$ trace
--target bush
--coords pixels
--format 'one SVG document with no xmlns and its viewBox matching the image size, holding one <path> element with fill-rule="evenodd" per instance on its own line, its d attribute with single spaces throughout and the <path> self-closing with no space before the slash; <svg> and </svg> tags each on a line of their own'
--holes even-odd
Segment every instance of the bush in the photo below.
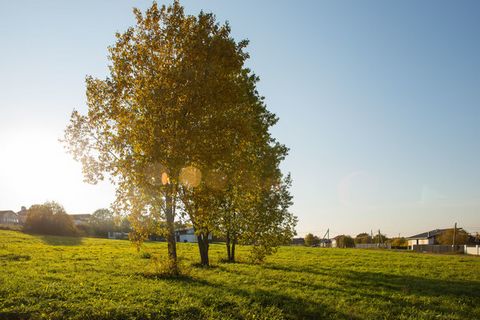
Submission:
<svg viewBox="0 0 480 320">
<path fill-rule="evenodd" d="M 55 202 L 47 202 L 40 205 L 32 205 L 28 210 L 25 224 L 24 231 L 32 233 L 68 236 L 74 236 L 78 235 L 78 231 L 75 226 L 72 218 L 67 214 L 62 206 Z"/>
<path fill-rule="evenodd" d="M 340 248 L 351 248 L 355 246 L 354 241 L 354 239 L 350 236 L 346 235 L 342 235 L 337 237 L 336 236 L 337 243 L 337 247 Z"/>
<path fill-rule="evenodd" d="M 306 235 L 304 239 L 305 243 L 306 246 L 310 246 L 317 245 L 320 243 L 320 239 L 316 236 L 310 233 Z"/>
</svg>

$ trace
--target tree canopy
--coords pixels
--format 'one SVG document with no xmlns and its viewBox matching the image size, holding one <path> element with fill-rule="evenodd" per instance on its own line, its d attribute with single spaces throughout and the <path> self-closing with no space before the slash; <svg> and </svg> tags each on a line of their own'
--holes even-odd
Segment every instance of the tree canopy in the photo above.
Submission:
<svg viewBox="0 0 480 320">
<path fill-rule="evenodd" d="M 200 240 L 218 226 L 225 200 L 251 197 L 249 201 L 235 201 L 237 214 L 252 217 L 255 206 L 259 217 L 252 222 L 266 222 L 266 216 L 275 220 L 263 228 L 245 229 L 256 235 L 269 236 L 267 229 L 286 222 L 279 217 L 290 219 L 289 228 L 293 221 L 292 215 L 286 215 L 286 208 L 292 201 L 286 195 L 290 181 L 285 186 L 279 201 L 273 191 L 280 186 L 282 178 L 277 164 L 287 155 L 287 148 L 279 143 L 270 135 L 269 128 L 279 120 L 267 108 L 256 88 L 258 77 L 244 65 L 249 56 L 244 50 L 249 41 L 236 42 L 232 37 L 229 23 L 219 24 L 213 14 L 201 12 L 198 16 L 185 15 L 183 7 L 176 1 L 171 5 L 158 7 L 156 2 L 144 13 L 135 8 L 136 25 L 116 35 L 116 43 L 109 48 L 110 74 L 106 79 L 86 78 L 86 88 L 88 112 L 85 116 L 74 110 L 64 138 L 68 151 L 81 162 L 86 181 L 94 183 L 107 177 L 116 185 L 115 212 L 128 213 L 139 242 L 151 233 L 164 234 L 168 242 L 169 258 L 176 264 L 176 248 L 174 230 L 175 220 L 182 214 L 186 215 L 195 227 Z M 204 243 L 203 250 L 208 250 L 208 243 Z"/>
</svg>

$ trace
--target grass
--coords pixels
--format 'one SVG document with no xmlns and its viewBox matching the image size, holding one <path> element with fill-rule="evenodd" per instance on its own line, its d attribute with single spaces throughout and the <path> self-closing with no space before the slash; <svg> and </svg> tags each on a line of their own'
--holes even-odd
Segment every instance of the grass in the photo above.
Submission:
<svg viewBox="0 0 480 320">
<path fill-rule="evenodd" d="M 186 275 L 177 278 L 159 277 L 155 272 L 156 266 L 166 254 L 166 243 L 148 243 L 140 254 L 128 241 L 99 239 L 38 236 L 26 235 L 18 231 L 0 231 L 0 319 L 249 319 L 480 319 L 480 258 L 471 256 L 451 255 L 433 255 L 377 250 L 331 249 L 296 247 L 283 247 L 263 265 L 247 264 L 247 248 L 239 248 L 240 264 L 220 263 L 225 254 L 223 245 L 211 245 L 212 268 L 200 268 L 195 265 L 198 259 L 198 250 L 195 244 L 178 244 L 178 251 Z"/>
</svg>

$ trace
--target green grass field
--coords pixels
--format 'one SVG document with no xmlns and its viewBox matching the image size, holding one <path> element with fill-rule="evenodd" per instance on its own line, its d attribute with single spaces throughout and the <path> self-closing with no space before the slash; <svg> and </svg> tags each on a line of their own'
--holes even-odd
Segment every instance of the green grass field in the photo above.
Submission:
<svg viewBox="0 0 480 320">
<path fill-rule="evenodd" d="M 0 231 L 0 319 L 66 319 L 323 319 L 480 319 L 480 259 L 476 257 L 420 254 L 400 252 L 345 249 L 328 249 L 297 247 L 283 247 L 263 265 L 249 264 L 247 248 L 239 248 L 239 258 L 243 263 L 233 264 L 221 263 L 220 259 L 224 256 L 224 246 L 211 245 L 212 268 L 194 267 L 198 257 L 197 246 L 190 244 L 178 244 L 179 254 L 187 275 L 179 278 L 159 278 L 155 276 L 155 260 L 137 251 L 128 241 L 99 239 L 32 236 L 13 231 Z M 165 243 L 146 243 L 144 251 L 154 256 L 166 256 Z"/>
</svg>

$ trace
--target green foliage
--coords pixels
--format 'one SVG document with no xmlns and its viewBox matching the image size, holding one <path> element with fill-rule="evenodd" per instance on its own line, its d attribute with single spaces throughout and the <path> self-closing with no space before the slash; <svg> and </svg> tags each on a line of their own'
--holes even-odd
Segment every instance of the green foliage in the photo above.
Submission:
<svg viewBox="0 0 480 320">
<path fill-rule="evenodd" d="M 355 244 L 366 244 L 373 243 L 372 241 L 372 237 L 367 233 L 361 233 L 357 235 L 354 240 Z"/>
<path fill-rule="evenodd" d="M 452 229 L 448 229 L 442 232 L 437 238 L 437 240 L 438 244 L 445 245 L 453 245 L 454 231 L 453 227 Z M 456 230 L 455 239 L 455 244 L 458 245 L 464 245 L 468 243 L 469 237 L 468 233 L 462 229 L 460 229 L 460 228 Z"/>
<path fill-rule="evenodd" d="M 316 236 L 311 233 L 308 233 L 305 237 L 304 239 L 306 247 L 307 246 L 311 246 L 316 245 L 320 243 L 320 239 Z"/>
<path fill-rule="evenodd" d="M 403 237 L 397 237 L 390 239 L 390 240 L 392 247 L 407 247 L 408 245 L 408 241 Z"/>
<path fill-rule="evenodd" d="M 468 320 L 480 319 L 480 259 L 474 256 L 436 255 L 376 250 L 312 248 L 295 246 L 281 247 L 275 255 L 269 256 L 264 264 L 233 263 L 219 263 L 224 256 L 224 245 L 211 244 L 212 268 L 192 268 L 197 261 L 197 246 L 193 244 L 178 244 L 179 263 L 187 268 L 186 275 L 174 277 L 163 275 L 151 259 L 142 259 L 128 241 L 87 238 L 76 244 L 67 237 L 43 237 L 8 231 L 0 231 L 0 257 L 23 257 L 0 259 L 0 314 L 8 319 L 218 319 L 446 319 Z M 162 262 L 167 255 L 167 244 L 146 242 L 144 247 Z M 249 256 L 249 246 L 238 246 L 239 256 Z"/>
<path fill-rule="evenodd" d="M 351 248 L 355 246 L 355 244 L 354 240 L 351 236 L 345 235 L 341 235 L 336 237 L 337 245 L 338 248 Z"/>
<path fill-rule="evenodd" d="M 375 236 L 374 234 L 373 240 L 372 238 L 373 243 L 384 243 L 388 240 L 387 236 L 383 234 L 378 234 L 378 232 Z"/>
<path fill-rule="evenodd" d="M 26 220 L 24 227 L 24 231 L 32 233 L 55 235 L 77 235 L 78 231 L 75 226 L 72 218 L 67 214 L 62 206 L 55 202 L 47 202 L 41 205 L 32 205 L 28 210 Z"/>
<path fill-rule="evenodd" d="M 125 232 L 127 233 L 131 231 L 130 224 L 126 217 L 118 216 L 114 215 L 113 211 L 106 209 L 97 209 L 92 215 L 86 223 L 77 227 L 83 229 L 85 235 L 99 237 L 107 237 L 109 232 Z"/>
</svg>

